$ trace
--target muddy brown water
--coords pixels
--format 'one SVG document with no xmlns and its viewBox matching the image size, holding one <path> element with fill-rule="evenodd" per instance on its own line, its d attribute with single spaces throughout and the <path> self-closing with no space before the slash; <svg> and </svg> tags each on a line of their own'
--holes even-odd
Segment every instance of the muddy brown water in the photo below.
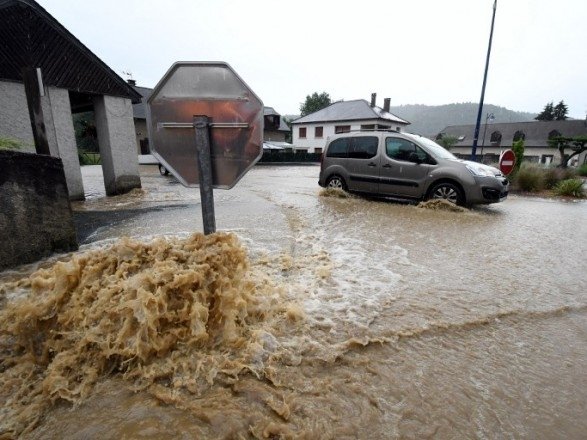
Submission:
<svg viewBox="0 0 587 440">
<path fill-rule="evenodd" d="M 415 438 L 545 438 L 583 439 L 587 430 L 587 294 L 584 259 L 587 249 L 587 204 L 511 196 L 505 203 L 463 212 L 449 212 L 356 197 L 346 198 L 322 196 L 317 185 L 318 167 L 255 167 L 232 191 L 215 191 L 218 228 L 238 236 L 239 245 L 214 254 L 214 272 L 201 272 L 219 280 L 220 289 L 186 290 L 199 292 L 189 304 L 208 304 L 210 323 L 196 340 L 183 337 L 194 329 L 167 316 L 153 334 L 138 325 L 140 317 L 163 312 L 161 308 L 149 308 L 117 326 L 90 327 L 109 339 L 108 351 L 98 340 L 81 357 L 79 371 L 97 372 L 71 375 L 72 366 L 60 370 L 69 381 L 57 389 L 77 390 L 71 385 L 87 383 L 87 392 L 68 401 L 57 397 L 49 404 L 51 387 L 36 387 L 52 367 L 52 354 L 37 366 L 27 357 L 31 369 L 11 376 L 17 357 L 22 366 L 24 349 L 15 353 L 15 337 L 2 333 L 1 397 L 8 402 L 16 381 L 26 389 L 14 406 L 5 404 L 0 415 L 0 430 L 5 437 L 44 438 Z M 130 287 L 155 292 L 153 285 L 170 287 L 165 273 L 200 273 L 199 263 L 190 256 L 189 237 L 201 228 L 198 190 L 181 188 L 173 179 L 159 176 L 153 167 L 142 169 L 143 189 L 122 197 L 104 198 L 98 168 L 83 168 L 89 200 L 73 205 L 81 223 L 90 213 L 95 221 L 81 249 L 98 259 L 119 254 L 118 272 L 101 272 L 103 285 L 73 286 L 67 298 L 86 298 L 91 288 L 128 293 Z M 118 346 L 123 357 L 131 343 L 115 346 L 113 337 L 130 328 L 153 336 L 127 340 L 149 342 L 136 346 L 141 362 L 132 357 L 109 370 L 96 368 Z M 6 284 L 35 270 L 29 267 L 3 273 L 2 316 L 18 301 L 29 301 L 27 287 Z M 70 332 L 54 341 L 83 341 L 91 318 L 71 318 L 58 329 Z M 115 300 L 104 305 L 114 318 L 133 316 Z M 152 247 L 153 237 L 166 236 L 175 244 Z M 154 335 L 175 334 L 180 342 L 163 342 Z M 179 316 L 180 306 L 169 303 L 164 311 Z M 117 238 L 131 235 L 134 244 L 121 246 Z M 132 209 L 133 216 L 107 215 Z M 29 424 L 14 425 L 16 414 Z M 33 389 L 40 389 L 37 400 L 30 397 Z M 42 330 L 35 341 L 48 339 Z M 134 308 L 141 304 L 131 292 Z M 40 265 L 51 271 L 51 260 Z"/>
</svg>

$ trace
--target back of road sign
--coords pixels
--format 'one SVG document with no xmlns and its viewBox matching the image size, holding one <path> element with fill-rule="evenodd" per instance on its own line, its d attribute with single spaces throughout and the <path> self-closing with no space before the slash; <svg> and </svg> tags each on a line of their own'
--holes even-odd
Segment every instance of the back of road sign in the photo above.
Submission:
<svg viewBox="0 0 587 440">
<path fill-rule="evenodd" d="M 154 156 L 185 186 L 198 186 L 199 180 L 193 122 L 194 116 L 207 116 L 210 120 L 210 135 L 213 188 L 231 189 L 262 155 L 263 127 L 263 103 L 228 64 L 223 62 L 178 62 L 173 65 L 156 86 L 148 100 L 147 119 L 151 149 Z"/>
</svg>

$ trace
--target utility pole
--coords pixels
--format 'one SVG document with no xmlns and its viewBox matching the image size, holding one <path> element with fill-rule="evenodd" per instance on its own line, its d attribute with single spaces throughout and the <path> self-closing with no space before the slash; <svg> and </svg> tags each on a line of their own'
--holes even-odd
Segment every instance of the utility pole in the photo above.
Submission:
<svg viewBox="0 0 587 440">
<path fill-rule="evenodd" d="M 492 42 L 494 26 L 496 10 L 497 0 L 494 0 L 491 28 L 489 41 L 487 53 L 485 69 L 483 83 L 476 124 L 474 135 L 471 158 L 472 161 L 476 161 L 476 151 L 477 147 L 480 128 L 480 124 L 483 110 L 484 98 L 487 79 L 488 69 L 490 57 Z"/>
</svg>

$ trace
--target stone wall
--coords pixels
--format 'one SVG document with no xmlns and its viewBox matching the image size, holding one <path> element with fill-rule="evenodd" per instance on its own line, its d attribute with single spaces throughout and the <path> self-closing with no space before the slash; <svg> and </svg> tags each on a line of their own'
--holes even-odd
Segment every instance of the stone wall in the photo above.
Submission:
<svg viewBox="0 0 587 440">
<path fill-rule="evenodd" d="M 55 252 L 67 252 L 78 249 L 76 235 L 61 158 L 10 151 L 0 151 L 0 244 L 0 270 L 39 260 Z"/>
</svg>

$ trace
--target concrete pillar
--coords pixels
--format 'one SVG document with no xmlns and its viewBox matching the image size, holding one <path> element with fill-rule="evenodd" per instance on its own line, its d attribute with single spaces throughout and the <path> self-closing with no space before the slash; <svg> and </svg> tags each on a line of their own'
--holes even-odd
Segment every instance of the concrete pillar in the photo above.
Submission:
<svg viewBox="0 0 587 440">
<path fill-rule="evenodd" d="M 0 136 L 19 140 L 25 144 L 19 151 L 26 152 L 35 152 L 35 145 L 29 116 L 25 91 L 24 87 L 22 83 L 5 81 L 0 80 Z"/>
<path fill-rule="evenodd" d="M 107 195 L 114 195 L 126 193 L 134 188 L 141 188 L 139 173 L 132 105 L 130 99 L 108 96 L 98 96 L 94 100 L 95 121 L 97 132 L 105 185 Z"/>
<path fill-rule="evenodd" d="M 85 198 L 83 184 L 74 129 L 68 90 L 52 87 L 45 87 L 45 96 L 41 98 L 47 136 L 51 156 L 58 157 L 62 159 L 70 200 L 82 200 Z"/>
</svg>

